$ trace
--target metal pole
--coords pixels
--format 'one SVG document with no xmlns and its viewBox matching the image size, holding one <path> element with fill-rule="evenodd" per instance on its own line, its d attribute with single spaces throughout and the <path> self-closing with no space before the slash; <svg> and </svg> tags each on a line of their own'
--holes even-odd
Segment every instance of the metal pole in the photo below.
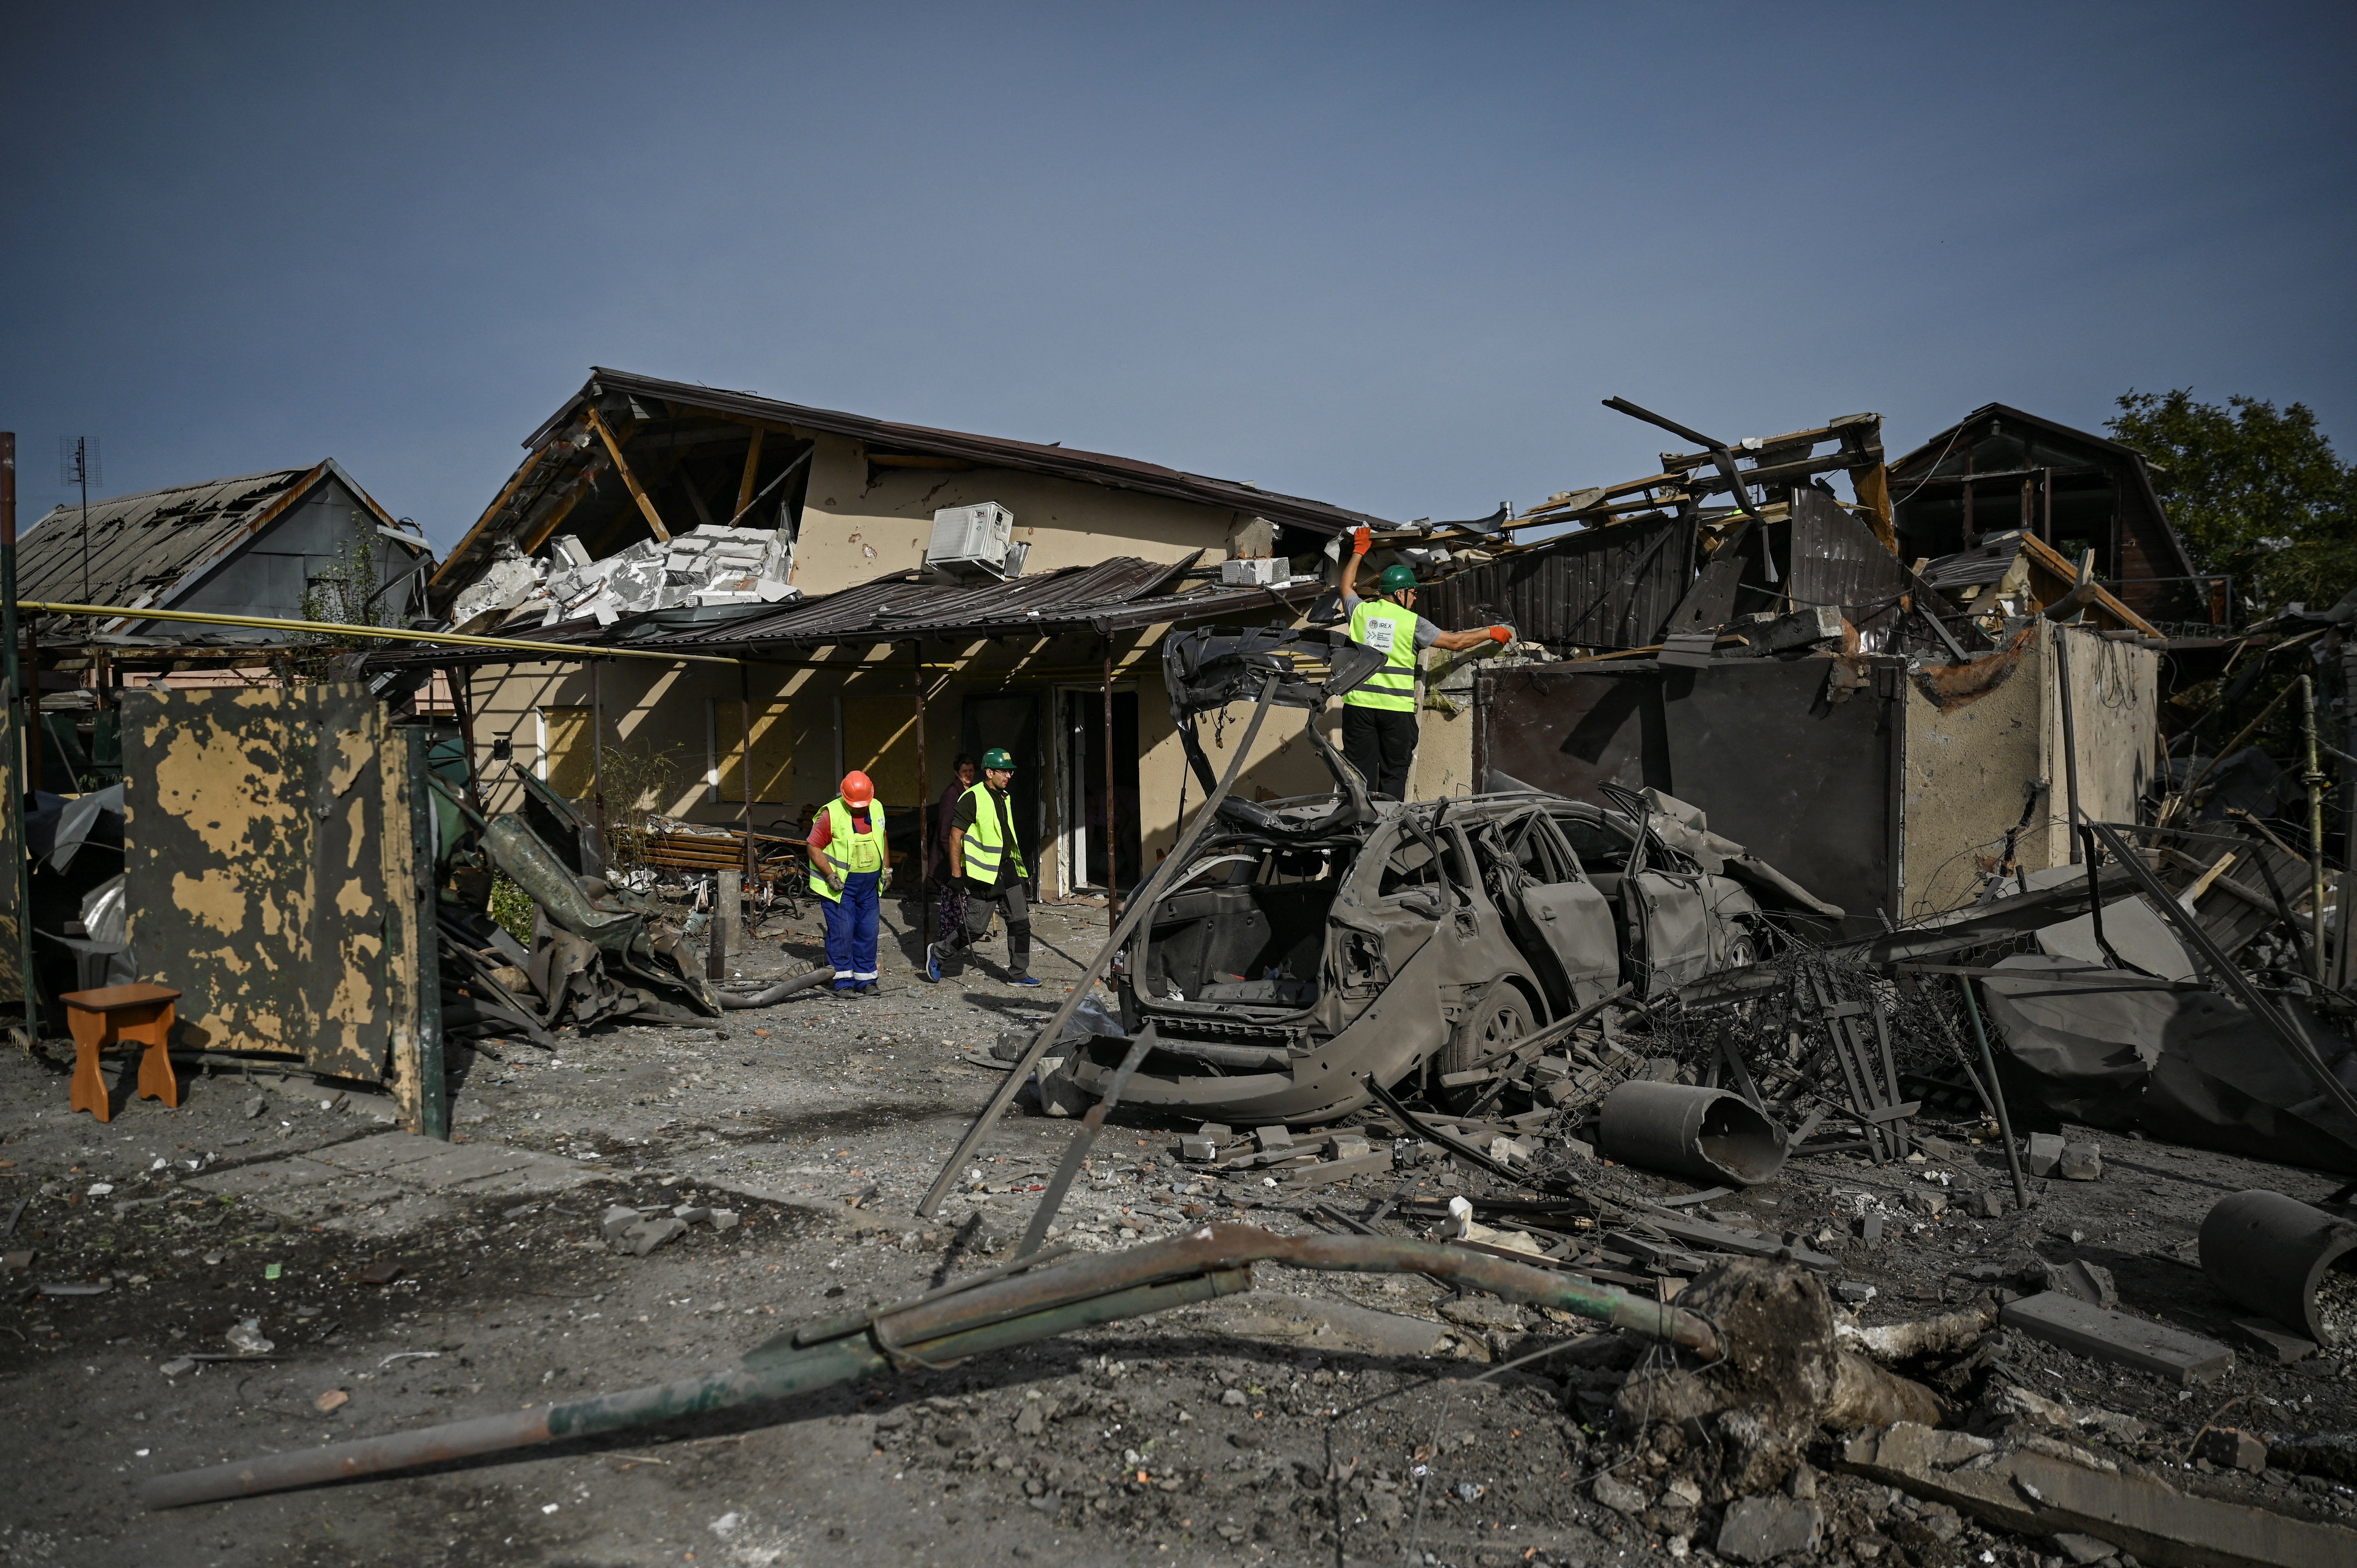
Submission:
<svg viewBox="0 0 2357 1568">
<path fill-rule="evenodd" d="M 2349 903 L 2352 889 L 2357 889 L 2357 779 L 2353 779 L 2350 764 L 2341 762 L 2341 785 L 2344 818 L 2341 902 Z M 2357 640 L 2344 640 L 2341 651 L 2344 704 L 2343 745 L 2357 738 Z M 2357 922 L 2352 922 L 2350 909 L 2342 909 L 2340 916 L 2341 939 L 2336 948 L 2336 967 L 2331 982 L 2333 988 L 2345 990 L 2352 978 L 2352 943 L 2357 940 Z"/>
<path fill-rule="evenodd" d="M 2005 1147 L 2010 1177 L 2019 1209 L 2028 1208 L 2029 1198 L 2018 1154 L 2010 1127 L 2009 1117 L 1992 1051 L 1970 978 L 1959 979 L 1988 1083 L 1988 1092 Z"/>
<path fill-rule="evenodd" d="M 1118 925 L 1120 903 L 1117 870 L 1117 810 L 1115 791 L 1114 723 L 1112 645 L 1109 635 L 1104 640 L 1103 702 L 1103 739 L 1104 757 L 1103 779 L 1104 796 L 1103 817 L 1106 862 L 1107 914 L 1109 932 Z"/>
<path fill-rule="evenodd" d="M 752 719 L 748 667 L 741 663 L 738 667 L 740 714 L 740 770 L 743 787 L 743 800 L 740 819 L 745 844 L 742 893 L 748 897 L 757 887 L 754 832 L 751 812 L 754 790 L 750 751 Z M 745 944 L 739 939 L 735 944 L 741 951 Z M 875 826 L 881 832 L 880 820 Z"/>
<path fill-rule="evenodd" d="M 16 450 L 14 432 L 0 432 L 0 678 L 5 678 L 11 733 L 0 785 L 7 794 L 9 841 L 14 850 L 10 870 L 15 910 L 16 960 L 22 983 L 24 1019 L 28 1040 L 38 1039 L 38 991 L 34 977 L 30 918 L 30 859 L 23 814 L 30 787 L 26 746 L 28 732 L 24 723 L 16 637 Z"/>
<path fill-rule="evenodd" d="M 2309 867 L 2311 886 L 2310 945 L 2312 974 L 2320 986 L 2327 977 L 2324 924 L 2324 905 L 2326 876 L 2324 856 L 2324 778 L 2319 762 L 2315 693 L 2312 677 L 2305 673 L 2297 678 L 2301 696 L 2304 761 L 2303 780 L 2307 788 Z M 2341 918 L 2346 929 L 2346 911 Z"/>
<path fill-rule="evenodd" d="M 44 780 L 44 739 L 41 724 L 38 671 L 38 633 L 35 620 L 27 617 L 22 622 L 25 644 L 22 671 L 25 685 L 27 796 L 41 789 Z"/>
<path fill-rule="evenodd" d="M 974 1121 L 914 1212 L 920 1218 L 931 1218 L 1052 1041 L 1060 1039 L 1065 1025 L 1085 999 L 1146 909 L 1150 908 L 1160 888 L 1179 873 L 1232 788 L 1270 708 L 1278 679 L 1269 674 L 1256 695 L 1254 708 L 1225 771 L 1190 824 L 1182 824 L 1172 850 L 1132 899 L 1132 908 L 1088 965 L 1080 979 L 1004 1077 L 998 1089 Z"/>
<path fill-rule="evenodd" d="M 916 791 L 920 835 L 917 884 L 920 891 L 920 918 L 918 931 L 920 946 L 929 945 L 933 940 L 931 891 L 931 831 L 933 824 L 934 804 L 931 797 L 927 746 L 925 672 L 921 654 L 921 638 L 911 640 L 911 652 L 916 735 Z"/>
<path fill-rule="evenodd" d="M 466 756 L 467 770 L 464 788 L 468 803 L 477 812 L 486 815 L 479 781 L 470 698 L 471 665 L 452 665 L 441 671 L 451 691 L 454 712 Z"/>
<path fill-rule="evenodd" d="M 2067 627 L 2052 622 L 2061 719 L 2064 754 L 2070 851 L 2070 864 L 2079 864 L 2082 857 L 2080 840 L 2082 818 L 2073 708 L 2068 655 Z"/>
<path fill-rule="evenodd" d="M 601 837 L 601 849 L 608 847 L 608 825 L 602 768 L 602 688 L 600 674 L 602 661 L 592 660 L 588 667 L 592 701 L 593 793 L 594 816 Z"/>
</svg>

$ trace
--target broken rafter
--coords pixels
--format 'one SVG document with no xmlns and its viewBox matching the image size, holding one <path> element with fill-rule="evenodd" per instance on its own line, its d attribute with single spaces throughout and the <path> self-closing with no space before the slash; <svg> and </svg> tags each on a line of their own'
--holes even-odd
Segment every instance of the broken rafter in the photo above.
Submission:
<svg viewBox="0 0 2357 1568">
<path fill-rule="evenodd" d="M 673 536 L 662 519 L 651 499 L 634 474 L 624 457 L 618 437 L 591 403 L 584 403 L 584 416 L 593 430 L 599 435 L 624 484 L 648 521 L 658 542 L 668 543 Z"/>
</svg>

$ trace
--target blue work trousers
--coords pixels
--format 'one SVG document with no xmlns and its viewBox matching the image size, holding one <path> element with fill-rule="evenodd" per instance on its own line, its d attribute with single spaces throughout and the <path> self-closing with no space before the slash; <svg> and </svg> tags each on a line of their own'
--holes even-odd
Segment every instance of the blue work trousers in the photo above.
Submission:
<svg viewBox="0 0 2357 1568">
<path fill-rule="evenodd" d="M 879 892 L 881 871 L 847 874 L 841 898 L 825 901 L 827 961 L 834 971 L 834 989 L 841 991 L 878 981 Z"/>
</svg>

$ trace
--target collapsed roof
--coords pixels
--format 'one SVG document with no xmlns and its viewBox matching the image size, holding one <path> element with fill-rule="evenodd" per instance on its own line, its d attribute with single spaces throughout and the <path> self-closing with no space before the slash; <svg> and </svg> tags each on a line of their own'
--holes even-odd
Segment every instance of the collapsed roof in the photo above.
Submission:
<svg viewBox="0 0 2357 1568">
<path fill-rule="evenodd" d="M 651 530 L 661 542 L 696 524 L 725 527 L 798 511 L 814 435 L 845 435 L 864 443 L 869 467 L 1009 469 L 1221 508 L 1325 536 L 1383 520 L 1321 502 L 1107 454 L 898 423 L 599 367 L 582 388 L 524 441 L 528 456 L 433 579 L 431 593 L 437 610 L 481 575 L 504 543 L 529 555 L 561 532 L 579 537 L 593 558 L 610 556 Z"/>
</svg>

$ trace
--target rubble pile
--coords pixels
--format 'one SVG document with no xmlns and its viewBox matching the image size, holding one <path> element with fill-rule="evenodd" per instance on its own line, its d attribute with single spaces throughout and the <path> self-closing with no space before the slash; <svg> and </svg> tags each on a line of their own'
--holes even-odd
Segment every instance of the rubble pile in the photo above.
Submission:
<svg viewBox="0 0 2357 1568">
<path fill-rule="evenodd" d="M 586 619 L 608 627 L 623 617 L 672 608 L 776 604 L 801 597 L 801 591 L 789 584 L 792 549 L 785 532 L 704 524 L 663 541 L 640 540 L 613 555 L 593 560 L 577 537 L 564 534 L 552 541 L 546 560 L 536 560 L 502 542 L 497 557 L 451 607 L 452 629 L 465 634 L 552 627 Z"/>
</svg>

